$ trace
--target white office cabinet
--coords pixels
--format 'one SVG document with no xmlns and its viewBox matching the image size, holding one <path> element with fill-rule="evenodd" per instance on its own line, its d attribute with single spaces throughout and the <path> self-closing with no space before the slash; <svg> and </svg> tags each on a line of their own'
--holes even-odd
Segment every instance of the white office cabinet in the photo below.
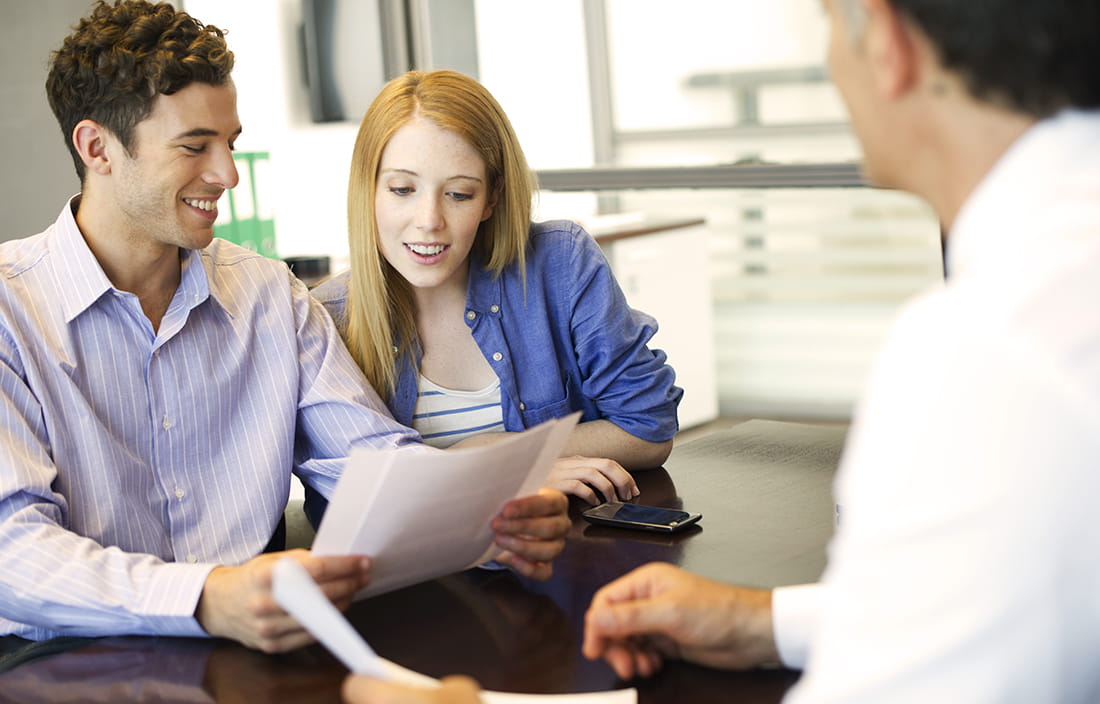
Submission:
<svg viewBox="0 0 1100 704">
<path fill-rule="evenodd" d="M 687 226 L 677 223 L 662 227 L 644 224 L 611 230 L 592 228 L 631 306 L 656 318 L 660 329 L 650 343 L 651 348 L 663 349 L 676 373 L 676 384 L 685 390 L 678 414 L 681 429 L 714 420 L 718 415 L 713 316 L 706 229 L 700 221 Z"/>
</svg>

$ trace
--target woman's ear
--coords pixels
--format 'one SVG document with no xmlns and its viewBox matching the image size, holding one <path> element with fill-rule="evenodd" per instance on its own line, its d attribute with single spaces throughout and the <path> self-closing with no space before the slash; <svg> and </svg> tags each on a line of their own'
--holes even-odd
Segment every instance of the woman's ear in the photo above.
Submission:
<svg viewBox="0 0 1100 704">
<path fill-rule="evenodd" d="M 493 190 L 488 199 L 481 218 L 481 222 L 487 221 L 492 215 L 501 195 L 503 189 L 503 185 L 497 185 Z"/>
<path fill-rule="evenodd" d="M 109 134 L 103 126 L 91 119 L 84 119 L 77 123 L 72 132 L 72 140 L 77 153 L 82 160 L 88 172 L 100 175 L 108 175 L 111 171 L 111 161 L 108 149 Z"/>
</svg>

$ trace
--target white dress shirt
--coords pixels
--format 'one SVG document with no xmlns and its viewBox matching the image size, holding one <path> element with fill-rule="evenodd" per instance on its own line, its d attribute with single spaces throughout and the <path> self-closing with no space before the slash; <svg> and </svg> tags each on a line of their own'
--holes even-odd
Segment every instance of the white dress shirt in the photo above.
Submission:
<svg viewBox="0 0 1100 704">
<path fill-rule="evenodd" d="M 789 697 L 790 704 L 829 702 L 1100 702 L 1100 255 L 1100 114 L 1070 111 L 1034 126 L 1007 151 L 965 204 L 949 237 L 947 286 L 909 304 L 888 335 L 855 418 L 835 489 L 843 513 L 821 589 L 793 595 L 819 602 L 808 610 L 809 658 L 802 678 Z M 777 593 L 775 623 L 785 656 L 800 657 L 789 613 L 782 613 L 791 594 Z"/>
<path fill-rule="evenodd" d="M 156 332 L 133 294 L 114 289 L 88 248 L 67 204 L 54 225 L 40 235 L 0 244 L 0 631 L 38 640 L 58 635 L 93 636 L 115 634 L 204 635 L 193 614 L 207 574 L 217 564 L 239 564 L 258 554 L 269 541 L 288 501 L 292 471 L 328 497 L 352 444 L 391 447 L 415 441 L 417 434 L 394 421 L 350 358 L 327 314 L 283 265 L 218 239 L 203 251 L 184 251 L 180 284 Z"/>
</svg>

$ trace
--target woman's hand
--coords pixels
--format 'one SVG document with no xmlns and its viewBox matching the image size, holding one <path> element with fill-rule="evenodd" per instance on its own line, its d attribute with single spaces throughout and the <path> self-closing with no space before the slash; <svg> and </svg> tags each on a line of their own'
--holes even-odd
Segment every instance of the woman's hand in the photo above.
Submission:
<svg viewBox="0 0 1100 704">
<path fill-rule="evenodd" d="M 568 515 L 568 501 L 562 493 L 548 488 L 541 488 L 536 494 L 511 500 L 503 506 L 500 512 L 492 521 L 491 525 L 496 535 L 495 544 L 504 550 L 495 558 L 496 562 L 512 568 L 524 576 L 539 580 L 546 580 L 552 575 L 552 562 L 565 548 L 565 538 L 571 526 L 571 521 Z"/>
<path fill-rule="evenodd" d="M 547 480 L 546 486 L 560 491 L 565 494 L 577 496 L 594 505 L 614 500 L 626 501 L 637 497 L 640 493 L 633 476 L 613 459 L 576 456 L 558 458 Z"/>
</svg>

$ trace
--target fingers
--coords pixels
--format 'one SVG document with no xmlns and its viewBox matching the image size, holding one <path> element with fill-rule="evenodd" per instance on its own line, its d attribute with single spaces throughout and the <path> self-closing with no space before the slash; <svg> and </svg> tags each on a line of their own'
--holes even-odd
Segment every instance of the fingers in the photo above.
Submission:
<svg viewBox="0 0 1100 704">
<path fill-rule="evenodd" d="M 598 655 L 603 645 L 609 642 L 641 635 L 658 634 L 669 634 L 679 623 L 680 613 L 674 606 L 653 599 L 641 599 L 634 601 L 598 605 L 593 604 L 585 616 L 585 647 L 592 645 L 592 655 Z"/>
<path fill-rule="evenodd" d="M 369 584 L 370 572 L 370 559 L 359 556 L 328 556 L 324 557 L 309 557 L 304 565 L 327 597 L 334 603 L 348 601 Z"/>
<path fill-rule="evenodd" d="M 561 492 L 544 488 L 534 494 L 514 499 L 506 503 L 501 509 L 500 516 L 507 520 L 519 520 L 564 514 L 568 508 L 568 500 Z"/>
<path fill-rule="evenodd" d="M 495 544 L 503 550 L 512 552 L 528 561 L 543 562 L 548 562 L 560 555 L 565 545 L 565 538 L 549 539 L 542 539 L 498 533 L 495 539 Z"/>
<path fill-rule="evenodd" d="M 560 491 L 544 488 L 536 494 L 512 500 L 505 504 L 500 513 L 492 522 L 492 528 L 499 535 L 513 535 L 546 540 L 560 540 L 568 533 L 571 523 L 568 514 L 568 500 Z"/>
<path fill-rule="evenodd" d="M 568 515 L 568 501 L 560 491 L 543 488 L 536 494 L 507 502 L 491 525 L 496 534 L 495 543 L 506 552 L 496 558 L 500 562 L 531 578 L 542 580 L 548 579 L 552 571 L 550 562 L 561 553 L 565 545 L 565 537 L 572 525 Z"/>
<path fill-rule="evenodd" d="M 559 458 L 556 462 L 547 482 L 548 486 L 578 497 L 591 504 L 597 504 L 605 501 L 620 500 L 627 501 L 641 494 L 634 477 L 617 462 L 611 459 L 574 456 Z"/>
<path fill-rule="evenodd" d="M 276 602 L 272 594 L 273 568 L 278 560 L 290 557 L 301 563 L 331 601 L 340 608 L 346 608 L 356 592 L 365 587 L 369 580 L 369 560 L 359 556 L 315 557 L 304 549 L 261 555 L 239 566 L 214 568 L 207 577 L 195 614 L 200 624 L 211 635 L 230 638 L 250 647 L 270 653 L 282 652 L 314 642 L 313 638 Z"/>
<path fill-rule="evenodd" d="M 275 654 L 287 652 L 316 642 L 311 634 L 294 622 L 290 630 L 275 636 L 259 637 L 254 644 L 244 643 L 268 654 Z"/>
<path fill-rule="evenodd" d="M 597 505 L 603 503 L 603 498 L 602 494 L 598 492 L 579 478 L 570 478 L 551 475 L 547 480 L 546 487 L 554 489 L 568 495 L 576 496 L 591 505 Z"/>
<path fill-rule="evenodd" d="M 549 579 L 552 575 L 552 562 L 546 561 L 529 560 L 520 554 L 506 550 L 498 555 L 495 559 L 497 563 L 504 565 L 529 578 L 541 581 Z"/>
<path fill-rule="evenodd" d="M 461 676 L 451 676 L 443 679 L 438 689 L 427 689 L 407 686 L 359 675 L 351 675 L 346 679 L 342 688 L 342 696 L 347 704 L 475 704 L 480 701 L 478 684 L 470 678 Z"/>
<path fill-rule="evenodd" d="M 639 644 L 628 642 L 609 647 L 604 653 L 604 659 L 615 672 L 617 676 L 624 680 L 629 680 L 639 677 L 651 677 L 659 671 L 663 662 L 662 658 L 658 653 L 648 650 Z"/>
<path fill-rule="evenodd" d="M 350 555 L 317 557 L 304 550 L 293 550 L 283 554 L 295 557 L 307 570 L 313 578 L 319 584 L 329 581 L 362 576 L 368 572 L 370 567 L 370 559 L 365 556 Z"/>
<path fill-rule="evenodd" d="M 590 659 L 604 657 L 623 648 L 633 653 L 634 648 L 623 645 L 638 636 L 662 632 L 677 622 L 676 603 L 664 603 L 656 599 L 663 591 L 662 581 L 675 578 L 679 570 L 669 565 L 657 563 L 639 568 L 601 588 L 595 595 L 585 616 L 585 629 L 581 651 Z M 625 667 L 626 655 L 615 655 L 616 663 Z"/>
</svg>

